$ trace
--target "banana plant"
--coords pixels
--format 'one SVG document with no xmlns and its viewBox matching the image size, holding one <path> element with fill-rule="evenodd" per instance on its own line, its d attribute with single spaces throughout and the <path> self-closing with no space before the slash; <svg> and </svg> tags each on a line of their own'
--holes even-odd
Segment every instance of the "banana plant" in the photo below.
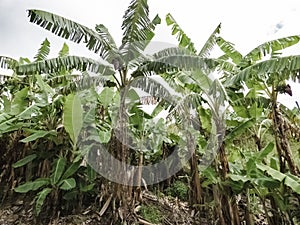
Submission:
<svg viewBox="0 0 300 225">
<path fill-rule="evenodd" d="M 172 27 L 172 34 L 177 36 L 179 43 L 179 47 L 167 49 L 161 51 L 154 55 L 153 61 L 147 61 L 142 66 L 146 71 L 153 70 L 157 73 L 161 73 L 168 83 L 176 90 L 180 90 L 184 95 L 184 102 L 188 103 L 183 108 L 190 107 L 194 108 L 198 114 L 200 120 L 200 124 L 197 129 L 200 134 L 197 145 L 192 149 L 199 149 L 197 154 L 193 154 L 190 162 L 191 174 L 191 187 L 193 187 L 190 197 L 192 205 L 202 205 L 202 190 L 200 180 L 199 168 L 204 171 L 207 161 L 213 162 L 218 154 L 220 160 L 215 160 L 215 170 L 219 173 L 220 179 L 225 180 L 229 171 L 229 167 L 225 151 L 225 146 L 223 142 L 223 135 L 225 132 L 225 114 L 228 98 L 226 91 L 222 84 L 214 75 L 226 74 L 235 69 L 235 65 L 231 62 L 227 61 L 225 57 L 215 58 L 210 58 L 210 52 L 216 45 L 219 39 L 220 25 L 218 25 L 200 51 L 196 50 L 192 41 L 181 28 L 169 13 L 166 17 L 167 24 Z M 219 184 L 214 184 L 214 196 L 216 203 L 216 216 L 221 220 L 221 224 L 239 224 L 238 213 L 235 205 L 231 203 L 229 198 L 234 197 L 229 187 L 222 195 L 217 190 Z M 170 68 L 167 72 L 163 72 L 164 67 Z M 199 167 L 198 163 L 198 158 L 202 155 Z M 217 148 L 219 154 L 214 149 Z"/>
<path fill-rule="evenodd" d="M 17 193 L 38 192 L 35 199 L 35 211 L 38 215 L 46 202 L 51 204 L 50 198 L 54 198 L 53 206 L 57 207 L 64 197 L 67 206 L 76 198 L 86 192 L 91 193 L 94 185 L 95 173 L 90 167 L 86 166 L 81 167 L 83 156 L 77 152 L 78 138 L 81 127 L 82 114 L 79 96 L 74 94 L 74 86 L 70 85 L 77 80 L 79 75 L 74 74 L 72 70 L 60 67 L 55 73 L 43 74 L 37 72 L 25 75 L 18 74 L 17 70 L 20 66 L 33 64 L 46 60 L 50 51 L 50 43 L 46 38 L 34 58 L 33 62 L 26 58 L 21 57 L 19 61 L 5 57 L 1 57 L 3 67 L 11 70 L 13 74 L 4 76 L 1 92 L 0 130 L 1 138 L 8 140 L 3 149 L 3 155 L 8 158 L 0 158 L 3 171 L 0 182 L 6 182 L 7 177 L 12 180 L 12 187 Z M 69 51 L 68 45 L 64 44 L 57 57 L 68 57 Z M 77 82 L 76 85 L 86 85 L 84 78 L 82 83 Z M 8 174 L 6 167 L 13 172 Z M 14 174 L 19 177 L 14 179 Z M 84 73 L 85 77 L 90 75 Z"/>
<path fill-rule="evenodd" d="M 277 100 L 279 94 L 287 94 L 291 95 L 292 91 L 287 83 L 288 80 L 298 80 L 299 56 L 294 56 L 280 57 L 281 51 L 299 42 L 300 38 L 297 35 L 270 41 L 262 44 L 255 48 L 244 56 L 236 50 L 233 44 L 220 37 L 217 42 L 225 54 L 220 57 L 234 63 L 234 69 L 223 77 L 225 87 L 230 98 L 230 103 L 235 117 L 239 120 L 231 124 L 235 126 L 231 130 L 231 134 L 226 138 L 229 140 L 234 137 L 243 136 L 248 133 L 249 135 L 245 140 L 253 140 L 252 143 L 256 145 L 258 151 L 262 151 L 269 141 L 273 135 L 280 167 L 279 171 L 284 174 L 287 172 L 286 167 L 287 163 L 290 172 L 295 176 L 299 176 L 299 170 L 294 160 L 288 139 L 289 129 L 284 129 L 284 127 L 291 127 L 287 124 L 290 124 L 284 105 L 280 105 Z M 269 199 L 274 210 L 285 213 L 282 207 L 280 201 L 276 201 L 269 194 L 261 200 Z M 271 217 L 267 217 L 269 225 L 279 220 L 278 212 Z M 257 192 L 256 195 L 261 196 Z"/>
<path fill-rule="evenodd" d="M 46 198 L 49 194 L 53 197 L 51 199 L 55 206 L 58 202 L 58 191 L 60 190 L 68 192 L 76 187 L 76 180 L 72 176 L 76 173 L 80 166 L 81 161 L 74 162 L 66 168 L 66 163 L 67 163 L 66 159 L 62 158 L 58 158 L 54 163 L 52 171 L 50 177 L 46 178 L 37 178 L 36 180 L 27 182 L 15 188 L 14 190 L 19 193 L 26 193 L 30 191 L 39 191 L 36 196 L 35 201 L 35 210 L 37 215 L 39 215 L 41 211 Z M 21 160 L 23 161 L 19 161 L 14 164 L 15 168 L 25 165 L 24 159 Z M 28 161 L 28 156 L 26 161 Z"/>
<path fill-rule="evenodd" d="M 258 153 L 251 151 L 246 152 L 244 151 L 240 152 L 239 160 L 231 163 L 231 172 L 229 176 L 230 179 L 226 181 L 226 184 L 232 187 L 235 193 L 243 196 L 245 195 L 247 199 L 247 209 L 249 214 L 254 211 L 256 206 L 250 203 L 258 197 L 265 213 L 268 224 L 274 224 L 276 217 L 269 216 L 271 211 L 274 213 L 281 214 L 280 223 L 284 223 L 284 221 L 292 221 L 296 219 L 292 212 L 296 209 L 286 207 L 287 205 L 287 199 L 291 198 L 290 190 L 296 194 L 299 194 L 300 189 L 300 179 L 297 177 L 289 173 L 281 173 L 279 170 L 279 164 L 274 150 L 275 144 L 271 141 Z M 275 202 L 278 207 L 268 206 L 267 202 L 271 199 Z M 253 224 L 253 214 L 251 218 Z"/>
<path fill-rule="evenodd" d="M 39 140 L 46 139 L 57 144 L 61 142 L 61 138 L 56 138 L 61 133 L 57 129 L 57 124 L 60 120 L 56 115 L 59 110 L 61 100 L 60 95 L 55 95 L 55 89 L 48 85 L 41 74 L 37 74 L 30 76 L 25 76 L 16 74 L 16 67 L 27 64 L 32 62 L 27 58 L 21 58 L 17 60 L 5 57 L 0 57 L 2 61 L 2 67 L 10 70 L 11 75 L 1 75 L 2 79 L 1 89 L 0 132 L 1 138 L 8 140 L 3 150 L 8 158 L 4 159 L 3 166 L 7 163 L 9 169 L 13 163 L 19 160 L 23 157 L 25 161 L 29 159 L 36 161 L 36 159 L 29 157 L 33 155 L 41 156 L 31 149 L 36 147 L 40 144 Z M 49 40 L 45 39 L 34 58 L 34 61 L 46 58 L 50 50 L 50 45 Z M 21 150 L 17 150 L 17 146 L 24 146 Z M 25 177 L 30 177 L 31 175 L 28 173 Z M 48 149 L 48 146 L 44 146 L 44 149 Z M 26 173 L 32 169 L 28 168 Z M 5 177 L 10 175 L 4 173 Z M 21 178 L 24 175 L 19 174 Z"/>
<path fill-rule="evenodd" d="M 225 84 L 228 88 L 230 90 L 234 92 L 243 89 L 243 83 L 246 87 L 251 89 L 254 85 L 260 89 L 259 91 L 263 93 L 268 102 L 265 106 L 271 110 L 270 117 L 273 123 L 274 136 L 279 159 L 281 172 L 285 172 L 285 162 L 286 162 L 291 173 L 299 177 L 299 169 L 295 163 L 292 154 L 286 132 L 284 129 L 286 122 L 278 103 L 278 94 L 292 94 L 290 87 L 286 82 L 290 79 L 294 81 L 299 79 L 300 60 L 300 56 L 292 56 L 280 57 L 281 51 L 288 47 L 292 46 L 298 43 L 300 39 L 300 36 L 295 35 L 267 42 L 262 44 L 255 48 L 243 57 L 234 47 L 234 45 L 220 38 L 218 42 L 219 47 L 225 52 L 226 57 L 235 63 L 236 70 L 232 72 L 231 77 L 226 79 Z"/>
<path fill-rule="evenodd" d="M 13 66 L 16 74 L 28 76 L 36 74 L 44 74 L 54 82 L 63 79 L 59 75 L 65 71 L 80 71 L 82 75 L 92 73 L 101 80 L 100 84 L 96 84 L 97 88 L 94 88 L 95 84 L 91 77 L 81 76 L 77 77 L 79 81 L 75 83 L 75 89 L 71 87 L 71 92 L 62 92 L 63 96 L 67 96 L 65 100 L 62 124 L 71 139 L 72 148 L 74 154 L 80 144 L 79 137 L 80 131 L 84 123 L 79 122 L 89 118 L 84 116 L 80 106 L 80 102 L 89 102 L 86 98 L 84 99 L 72 92 L 91 88 L 86 86 L 91 83 L 93 94 L 98 87 L 104 85 L 105 89 L 102 94 L 98 92 L 97 95 L 92 95 L 97 99 L 97 103 L 100 109 L 104 109 L 99 116 L 105 118 L 100 124 L 98 135 L 103 143 L 108 142 L 112 145 L 116 139 L 113 135 L 113 130 L 111 125 L 104 125 L 106 119 L 111 120 L 107 117 L 108 109 L 101 96 L 112 90 L 121 96 L 121 103 L 123 90 L 134 78 L 133 74 L 137 74 L 139 70 L 138 65 L 148 57 L 141 54 L 153 38 L 155 28 L 160 22 L 159 16 L 156 16 L 152 19 L 149 18 L 149 8 L 146 0 L 132 0 L 124 15 L 124 20 L 121 27 L 123 31 L 123 35 L 121 45 L 117 46 L 113 38 L 106 27 L 102 24 L 96 25 L 94 30 L 68 19 L 52 13 L 40 10 L 32 9 L 28 10 L 29 21 L 53 33 L 58 36 L 69 40 L 79 44 L 82 43 L 91 51 L 101 57 L 101 61 L 83 57 L 64 55 L 63 54 L 56 58 L 48 59 L 37 57 L 38 61 L 24 65 L 16 65 L 8 59 L 4 58 L 0 60 L 2 67 L 9 67 Z M 113 150 L 117 158 L 122 161 L 127 161 L 127 158 L 121 158 L 125 155 L 129 156 L 127 147 Z M 124 191 L 124 195 L 115 195 L 116 197 L 113 201 L 118 201 L 117 197 L 121 198 L 127 199 L 126 194 L 127 187 L 122 187 L 116 184 L 117 188 L 110 189 L 117 192 Z M 124 206 L 126 201 L 121 200 Z M 82 83 L 84 87 L 80 86 Z"/>
<path fill-rule="evenodd" d="M 132 61 L 136 61 L 141 56 L 140 52 L 144 50 L 154 36 L 154 30 L 156 25 L 160 23 L 160 18 L 156 15 L 152 21 L 148 17 L 149 11 L 147 1 L 143 0 L 137 0 L 131 2 L 124 16 L 124 20 L 122 26 L 123 34 L 121 47 L 117 47 L 113 38 L 106 27 L 102 24 L 96 25 L 94 30 L 55 14 L 49 12 L 33 9 L 28 11 L 29 21 L 38 25 L 61 37 L 72 41 L 76 43 L 84 43 L 88 49 L 100 56 L 106 63 L 82 57 L 71 56 L 54 58 L 49 60 L 43 60 L 36 64 L 32 64 L 24 67 L 18 68 L 18 72 L 26 74 L 37 71 L 47 73 L 57 71 L 58 68 L 75 69 L 82 71 L 88 70 L 102 76 L 109 76 L 113 77 L 113 81 L 118 88 L 124 87 L 129 82 L 130 78 L 129 69 L 131 69 Z"/>
</svg>

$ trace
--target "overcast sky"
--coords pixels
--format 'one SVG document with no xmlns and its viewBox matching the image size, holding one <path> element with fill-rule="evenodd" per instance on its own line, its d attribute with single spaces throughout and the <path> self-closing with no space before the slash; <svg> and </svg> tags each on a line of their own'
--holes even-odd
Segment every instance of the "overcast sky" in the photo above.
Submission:
<svg viewBox="0 0 300 225">
<path fill-rule="evenodd" d="M 204 1 L 196 0 L 149 0 L 150 12 L 152 16 L 158 13 L 163 19 L 162 25 L 158 27 L 155 40 L 166 43 L 176 44 L 175 38 L 171 36 L 170 28 L 166 27 L 164 18 L 166 14 L 170 12 L 183 29 L 192 39 L 198 49 L 203 45 L 211 33 L 220 22 L 222 23 L 221 35 L 227 40 L 235 44 L 237 49 L 244 54 L 265 41 L 280 37 L 300 34 L 300 0 L 294 0 L 215 0 Z M 26 9 L 39 9 L 46 10 L 73 20 L 91 28 L 100 23 L 106 25 L 117 42 L 119 44 L 122 36 L 121 26 L 122 17 L 131 0 L 14 0 L 0 0 L 0 55 L 10 56 L 17 59 L 20 56 L 32 59 L 40 46 L 40 43 L 47 37 L 51 44 L 51 56 L 55 56 L 64 42 L 67 42 L 70 48 L 70 54 L 77 55 L 97 57 L 90 53 L 83 45 L 79 45 L 66 41 L 35 25 L 29 22 L 27 16 Z M 289 51 L 285 54 L 300 54 L 300 44 Z M 287 96 L 285 101 L 289 101 L 293 106 L 295 101 L 300 95 L 294 95 L 293 98 Z M 299 84 L 291 86 L 294 89 L 299 89 Z"/>
</svg>

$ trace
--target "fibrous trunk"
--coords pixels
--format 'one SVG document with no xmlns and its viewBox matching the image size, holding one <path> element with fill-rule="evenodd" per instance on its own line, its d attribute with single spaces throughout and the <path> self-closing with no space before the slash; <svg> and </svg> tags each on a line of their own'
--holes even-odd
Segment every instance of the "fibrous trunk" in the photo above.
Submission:
<svg viewBox="0 0 300 225">
<path fill-rule="evenodd" d="M 277 151 L 280 163 L 280 168 L 281 172 L 285 172 L 285 162 L 286 162 L 289 168 L 290 172 L 294 175 L 299 176 L 299 170 L 295 163 L 293 159 L 292 154 L 287 135 L 286 123 L 281 113 L 278 108 L 277 104 L 273 104 L 273 127 L 275 136 L 276 146 Z"/>
</svg>

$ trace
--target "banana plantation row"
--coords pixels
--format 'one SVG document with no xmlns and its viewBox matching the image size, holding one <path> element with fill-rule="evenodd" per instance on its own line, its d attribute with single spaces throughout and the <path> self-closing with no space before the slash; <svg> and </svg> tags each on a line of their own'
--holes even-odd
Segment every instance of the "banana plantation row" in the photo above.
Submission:
<svg viewBox="0 0 300 225">
<path fill-rule="evenodd" d="M 286 37 L 261 44 L 244 56 L 231 43 L 223 39 L 220 33 L 221 25 L 217 26 L 201 49 L 196 49 L 192 41 L 169 13 L 164 20 L 178 40 L 178 46 L 162 49 L 153 54 L 146 54 L 148 46 L 155 34 L 155 29 L 162 21 L 158 15 L 150 19 L 147 0 L 133 0 L 126 11 L 121 26 L 123 33 L 121 45 L 117 46 L 105 25 L 99 24 L 91 29 L 53 13 L 32 9 L 27 12 L 31 22 L 65 39 L 84 45 L 95 54 L 95 59 L 69 55 L 69 48 L 65 43 L 57 57 L 49 59 L 50 43 L 46 38 L 33 60 L 22 57 L 18 60 L 3 56 L 0 57 L 0 68 L 9 70 L 13 75 L 1 75 L 0 149 L 0 195 L 2 203 L 13 196 L 27 195 L 34 196 L 34 210 L 36 217 L 57 217 L 59 211 L 65 214 L 76 212 L 94 203 L 100 210 L 99 215 L 114 224 L 135 224 L 139 221 L 168 224 L 164 215 L 154 220 L 137 216 L 136 207 L 143 204 L 146 190 L 157 194 L 170 195 L 188 203 L 193 213 L 194 224 L 203 217 L 207 224 L 257 224 L 259 216 L 266 224 L 296 224 L 300 222 L 300 173 L 299 168 L 300 108 L 291 109 L 278 102 L 278 95 L 284 94 L 293 95 L 289 82 L 299 81 L 300 55 L 281 57 L 281 51 L 300 42 L 300 35 Z M 224 53 L 220 56 L 212 58 L 209 54 L 217 47 Z M 145 111 L 145 98 L 152 109 Z M 147 93 L 148 97 L 141 97 L 142 92 Z"/>
</svg>

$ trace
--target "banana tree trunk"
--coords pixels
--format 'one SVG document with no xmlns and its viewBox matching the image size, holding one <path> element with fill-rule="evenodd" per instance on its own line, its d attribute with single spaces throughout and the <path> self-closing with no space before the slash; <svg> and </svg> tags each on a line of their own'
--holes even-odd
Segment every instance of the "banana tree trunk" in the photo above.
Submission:
<svg viewBox="0 0 300 225">
<path fill-rule="evenodd" d="M 190 161 L 191 173 L 191 182 L 190 186 L 191 188 L 190 199 L 190 203 L 193 207 L 193 205 L 198 205 L 202 204 L 202 192 L 200 180 L 200 176 L 198 168 L 197 157 L 194 151 L 192 154 L 192 156 Z"/>
<path fill-rule="evenodd" d="M 219 218 L 225 222 L 225 224 L 238 225 L 240 225 L 239 212 L 238 207 L 236 202 L 236 198 L 233 192 L 229 186 L 224 186 L 222 191 L 219 194 L 217 202 L 220 202 L 221 206 L 221 212 L 219 209 Z M 227 179 L 227 175 L 229 172 L 229 165 L 225 150 L 225 143 L 223 142 L 220 147 L 219 152 L 219 158 L 220 166 L 219 171 L 218 169 L 222 181 L 224 181 Z"/>
<path fill-rule="evenodd" d="M 278 108 L 277 104 L 275 103 L 272 110 L 273 112 L 273 127 L 275 136 L 276 146 L 280 163 L 280 170 L 281 172 L 285 172 L 285 162 L 286 162 L 289 168 L 290 172 L 294 175 L 299 176 L 299 169 L 294 162 L 292 154 L 287 135 L 286 128 L 286 124 L 282 115 Z"/>
</svg>

